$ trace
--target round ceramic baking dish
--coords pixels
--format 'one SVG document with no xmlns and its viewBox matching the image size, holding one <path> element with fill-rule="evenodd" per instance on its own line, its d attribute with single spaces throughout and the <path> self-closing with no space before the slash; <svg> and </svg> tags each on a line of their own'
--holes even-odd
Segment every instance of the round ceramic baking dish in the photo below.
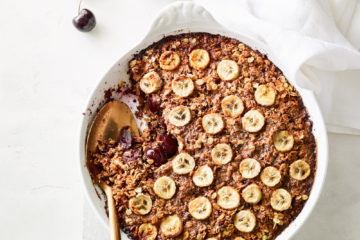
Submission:
<svg viewBox="0 0 360 240">
<path fill-rule="evenodd" d="M 190 2 L 178 2 L 170 5 L 161 11 L 154 20 L 148 33 L 143 40 L 119 59 L 109 70 L 98 84 L 92 93 L 86 107 L 87 110 L 82 122 L 79 140 L 80 166 L 81 176 L 86 195 L 89 202 L 93 209 L 106 227 L 108 227 L 108 219 L 104 208 L 105 204 L 105 200 L 98 197 L 85 164 L 85 145 L 87 133 L 89 125 L 96 114 L 96 110 L 104 104 L 104 92 L 111 87 L 117 86 L 120 80 L 125 81 L 129 81 L 128 70 L 128 63 L 134 54 L 166 36 L 192 32 L 205 32 L 213 34 L 219 34 L 228 37 L 237 39 L 255 49 L 267 55 L 270 60 L 281 69 L 281 65 L 272 52 L 264 45 L 242 34 L 234 32 L 222 26 L 202 7 Z M 317 142 L 317 172 L 309 198 L 303 209 L 296 219 L 276 238 L 279 240 L 290 239 L 303 224 L 306 220 L 315 206 L 320 194 L 326 173 L 328 157 L 327 135 L 323 119 L 319 108 L 313 93 L 297 86 L 293 79 L 288 79 L 296 88 L 300 94 L 313 122 L 313 133 Z M 126 235 L 122 233 L 122 239 L 128 239 Z"/>
</svg>

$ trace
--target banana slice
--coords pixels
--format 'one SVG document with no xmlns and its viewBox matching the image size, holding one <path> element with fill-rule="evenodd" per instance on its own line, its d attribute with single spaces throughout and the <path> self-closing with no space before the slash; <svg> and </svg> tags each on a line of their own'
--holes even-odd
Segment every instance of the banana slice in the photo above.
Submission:
<svg viewBox="0 0 360 240">
<path fill-rule="evenodd" d="M 256 160 L 252 158 L 249 158 L 242 160 L 239 167 L 240 168 L 240 172 L 242 176 L 242 177 L 250 179 L 255 177 L 260 173 L 261 167 L 260 163 Z"/>
<path fill-rule="evenodd" d="M 294 144 L 294 139 L 292 135 L 287 131 L 283 130 L 278 132 L 274 135 L 274 145 L 277 150 L 281 152 L 283 152 L 290 151 L 292 148 Z"/>
<path fill-rule="evenodd" d="M 187 77 L 181 76 L 172 81 L 172 89 L 174 93 L 180 97 L 187 97 L 192 94 L 192 93 L 194 89 L 194 85 L 193 80 Z"/>
<path fill-rule="evenodd" d="M 204 197 L 198 197 L 189 202 L 189 212 L 191 215 L 193 217 L 198 220 L 203 220 L 209 217 L 212 211 L 212 206 L 208 198 Z"/>
<path fill-rule="evenodd" d="M 250 184 L 245 188 L 243 189 L 242 194 L 243 199 L 248 203 L 252 204 L 256 204 L 261 200 L 262 196 L 262 194 L 259 186 L 255 184 Z"/>
<path fill-rule="evenodd" d="M 180 63 L 180 59 L 179 55 L 175 52 L 171 51 L 166 51 L 161 55 L 159 60 L 160 64 L 160 67 L 165 70 L 172 70 L 176 69 L 179 65 Z"/>
<path fill-rule="evenodd" d="M 273 88 L 269 86 L 263 85 L 259 85 L 255 92 L 255 99 L 258 104 L 265 106 L 270 106 L 274 103 L 276 95 L 276 90 Z"/>
<path fill-rule="evenodd" d="M 268 186 L 271 187 L 275 186 L 276 185 L 280 182 L 281 178 L 281 174 L 279 170 L 277 168 L 269 166 L 270 167 L 266 167 L 262 172 L 260 177 L 263 183 Z"/>
<path fill-rule="evenodd" d="M 180 235 L 183 229 L 183 224 L 181 219 L 176 215 L 170 215 L 172 216 L 168 216 L 164 219 L 162 221 L 160 225 L 160 231 L 167 237 L 172 238 L 177 236 Z"/>
<path fill-rule="evenodd" d="M 178 127 L 183 126 L 184 126 L 190 122 L 191 118 L 191 114 L 189 108 L 185 106 L 177 106 L 179 107 L 175 107 L 169 114 L 169 119 L 170 123 Z"/>
<path fill-rule="evenodd" d="M 234 224 L 235 226 L 239 231 L 248 233 L 252 231 L 255 228 L 256 224 L 256 219 L 253 213 L 249 210 L 241 210 L 235 215 Z"/>
<path fill-rule="evenodd" d="M 202 70 L 206 68 L 210 62 L 210 58 L 209 54 L 206 50 L 202 49 L 195 49 L 190 53 L 189 60 L 190 66 L 198 70 Z"/>
<path fill-rule="evenodd" d="M 224 124 L 221 115 L 214 113 L 213 113 L 205 115 L 202 119 L 202 125 L 205 131 L 206 132 L 210 134 L 216 134 L 220 132 L 224 127 Z"/>
<path fill-rule="evenodd" d="M 219 206 L 225 209 L 233 209 L 239 206 L 240 202 L 240 196 L 237 190 L 232 187 L 228 186 L 223 186 L 225 187 L 220 188 L 217 193 L 217 202 Z"/>
<path fill-rule="evenodd" d="M 242 119 L 242 125 L 245 130 L 249 132 L 257 132 L 261 130 L 264 125 L 265 121 L 264 116 L 257 110 L 251 110 L 247 112 Z"/>
<path fill-rule="evenodd" d="M 290 165 L 290 175 L 293 179 L 298 180 L 300 181 L 305 179 L 309 176 L 311 172 L 310 165 L 306 162 L 302 160 L 297 160 Z"/>
<path fill-rule="evenodd" d="M 167 199 L 171 199 L 174 195 L 176 191 L 176 185 L 173 179 L 167 176 L 163 176 L 163 177 L 158 178 L 155 182 L 153 187 L 154 191 L 160 198 Z"/>
<path fill-rule="evenodd" d="M 189 173 L 193 170 L 195 166 L 195 162 L 194 158 L 187 153 L 184 153 L 184 152 L 177 155 L 172 162 L 173 171 L 177 174 L 185 174 Z"/>
<path fill-rule="evenodd" d="M 149 195 L 145 194 L 140 194 L 130 199 L 129 204 L 130 209 L 135 213 L 139 215 L 145 215 L 149 213 L 151 211 L 152 207 L 152 201 Z"/>
<path fill-rule="evenodd" d="M 221 165 L 223 165 L 229 163 L 231 160 L 233 156 L 233 153 L 231 147 L 227 144 L 218 144 L 212 149 L 211 154 L 212 159 L 216 164 Z"/>
<path fill-rule="evenodd" d="M 235 61 L 229 60 L 223 60 L 218 64 L 217 69 L 217 73 L 221 80 L 228 81 L 233 80 L 237 78 L 239 74 L 239 67 Z"/>
<path fill-rule="evenodd" d="M 153 225 L 149 223 L 143 223 L 145 224 L 141 224 L 138 230 L 138 233 L 139 239 L 144 240 L 155 240 L 157 235 L 157 228 Z"/>
<path fill-rule="evenodd" d="M 292 198 L 290 194 L 287 190 L 281 188 L 276 190 L 272 193 L 272 195 L 270 201 L 271 205 L 274 210 L 281 211 L 288 210 L 291 205 Z"/>
<path fill-rule="evenodd" d="M 140 88 L 144 93 L 149 94 L 154 92 L 160 89 L 162 85 L 162 81 L 158 73 L 154 72 L 150 72 L 146 74 L 145 74 L 140 81 L 140 85 L 139 83 Z"/>
<path fill-rule="evenodd" d="M 213 171 L 212 170 L 208 165 L 204 165 L 204 166 L 199 167 L 195 172 L 193 176 L 193 181 L 196 186 L 201 187 L 206 187 L 211 185 L 214 179 Z"/>
<path fill-rule="evenodd" d="M 229 95 L 231 96 L 228 96 L 223 99 L 221 104 L 222 108 L 223 111 L 226 116 L 229 116 L 234 118 L 240 116 L 244 109 L 244 105 L 242 100 L 238 97 L 234 95 Z"/>
</svg>

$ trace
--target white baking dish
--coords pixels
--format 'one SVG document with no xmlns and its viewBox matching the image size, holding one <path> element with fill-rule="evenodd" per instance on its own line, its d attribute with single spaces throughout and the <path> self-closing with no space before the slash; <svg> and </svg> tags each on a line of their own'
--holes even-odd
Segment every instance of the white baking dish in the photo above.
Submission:
<svg viewBox="0 0 360 240">
<path fill-rule="evenodd" d="M 96 109 L 103 104 L 104 98 L 104 91 L 118 84 L 120 80 L 127 81 L 129 78 L 127 74 L 129 60 L 133 57 L 134 54 L 166 36 L 191 32 L 205 32 L 214 34 L 218 34 L 240 40 L 254 49 L 264 53 L 281 69 L 281 66 L 272 52 L 267 47 L 256 41 L 242 34 L 234 32 L 222 26 L 202 7 L 190 2 L 178 2 L 168 6 L 160 12 L 151 25 L 149 32 L 139 44 L 120 58 L 109 70 L 93 91 L 86 107 L 86 114 L 83 118 L 80 135 L 80 165 L 81 175 L 86 194 L 91 206 L 107 228 L 108 226 L 108 220 L 104 208 L 105 204 L 104 199 L 99 199 L 96 193 L 87 169 L 85 165 L 85 144 L 88 126 L 96 113 Z M 320 194 L 326 173 L 328 157 L 327 135 L 322 116 L 315 98 L 312 92 L 302 89 L 290 79 L 289 80 L 297 89 L 301 95 L 304 103 L 308 110 L 314 125 L 313 133 L 317 141 L 317 171 L 312 190 L 309 198 L 305 206 L 299 215 L 277 238 L 277 240 L 282 240 L 291 238 L 304 222 L 310 214 L 315 205 Z M 128 239 L 124 233 L 122 239 Z"/>
</svg>

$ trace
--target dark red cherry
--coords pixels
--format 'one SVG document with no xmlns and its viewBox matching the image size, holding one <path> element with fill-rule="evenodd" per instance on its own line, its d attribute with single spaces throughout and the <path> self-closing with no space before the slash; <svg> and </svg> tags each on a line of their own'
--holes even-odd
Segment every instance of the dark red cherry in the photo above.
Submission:
<svg viewBox="0 0 360 240">
<path fill-rule="evenodd" d="M 127 148 L 131 147 L 132 143 L 132 138 L 129 126 L 125 126 L 127 127 L 123 127 L 120 132 L 120 136 L 119 141 L 120 145 L 125 146 L 123 147 Z"/>
<path fill-rule="evenodd" d="M 170 135 L 166 134 L 161 134 L 159 138 L 160 141 L 163 142 L 163 148 L 168 158 L 172 157 L 177 152 L 178 148 L 178 144 L 177 139 Z"/>
<path fill-rule="evenodd" d="M 154 99 L 150 97 L 148 98 L 147 99 L 147 103 L 149 107 L 150 111 L 156 114 L 157 114 L 161 113 L 161 109 L 159 103 Z"/>
<path fill-rule="evenodd" d="M 95 26 L 96 24 L 96 20 L 94 15 L 90 10 L 86 9 L 82 9 L 79 13 L 79 15 L 73 18 L 73 21 L 72 21 L 75 27 L 80 31 L 84 32 L 88 32 L 92 30 Z"/>
<path fill-rule="evenodd" d="M 147 158 L 152 159 L 154 161 L 154 165 L 156 166 L 160 166 L 166 162 L 167 160 L 167 159 L 164 152 L 162 148 L 158 147 L 154 147 L 156 148 L 150 148 L 146 150 L 146 154 Z"/>
</svg>

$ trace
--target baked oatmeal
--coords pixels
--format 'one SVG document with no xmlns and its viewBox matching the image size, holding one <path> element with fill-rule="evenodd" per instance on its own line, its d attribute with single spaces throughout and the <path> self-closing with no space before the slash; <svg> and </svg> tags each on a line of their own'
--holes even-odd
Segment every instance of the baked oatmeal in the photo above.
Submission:
<svg viewBox="0 0 360 240">
<path fill-rule="evenodd" d="M 132 239 L 238 239 L 275 239 L 298 215 L 308 199 L 316 172 L 316 145 L 309 116 L 298 92 L 286 79 L 280 70 L 262 54 L 235 39 L 204 33 L 193 33 L 166 37 L 137 54 L 129 63 L 129 73 L 132 86 L 130 91 L 137 96 L 139 103 L 137 117 L 145 119 L 147 127 L 139 137 L 132 136 L 128 128 L 122 129 L 120 138 L 100 143 L 97 152 L 92 154 L 92 160 L 101 170 L 101 176 L 112 187 L 121 228 Z"/>
</svg>

